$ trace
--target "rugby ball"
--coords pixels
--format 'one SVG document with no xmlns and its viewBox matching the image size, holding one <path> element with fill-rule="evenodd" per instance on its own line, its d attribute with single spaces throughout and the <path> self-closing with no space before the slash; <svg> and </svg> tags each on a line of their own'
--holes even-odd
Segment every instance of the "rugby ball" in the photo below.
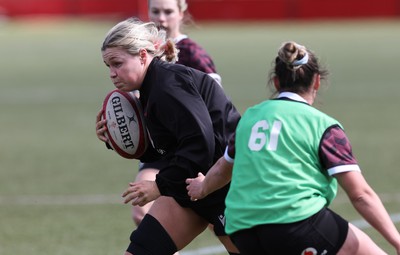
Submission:
<svg viewBox="0 0 400 255">
<path fill-rule="evenodd" d="M 106 97 L 103 103 L 103 118 L 107 120 L 107 128 L 106 135 L 109 141 L 109 144 L 116 153 L 125 158 L 132 159 L 136 159 L 143 155 L 147 148 L 148 144 L 148 140 L 147 129 L 145 123 L 142 106 L 138 98 L 132 93 L 124 92 L 117 89 L 109 92 Z"/>
</svg>

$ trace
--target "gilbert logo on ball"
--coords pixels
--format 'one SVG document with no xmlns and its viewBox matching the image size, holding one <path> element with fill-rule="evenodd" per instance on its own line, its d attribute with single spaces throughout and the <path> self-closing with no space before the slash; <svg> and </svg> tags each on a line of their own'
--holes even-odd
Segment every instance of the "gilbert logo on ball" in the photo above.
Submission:
<svg viewBox="0 0 400 255">
<path fill-rule="evenodd" d="M 131 159 L 138 158 L 147 150 L 148 142 L 147 131 L 143 114 L 143 110 L 141 105 L 139 99 L 130 93 L 120 91 L 116 89 L 108 93 L 103 103 L 103 118 L 107 120 L 107 128 L 106 135 L 109 140 L 110 146 L 122 157 Z"/>
</svg>

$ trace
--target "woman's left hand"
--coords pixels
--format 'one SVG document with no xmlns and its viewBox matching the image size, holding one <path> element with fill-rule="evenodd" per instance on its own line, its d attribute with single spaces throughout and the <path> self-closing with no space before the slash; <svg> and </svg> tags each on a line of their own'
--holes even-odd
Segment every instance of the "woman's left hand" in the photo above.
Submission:
<svg viewBox="0 0 400 255">
<path fill-rule="evenodd" d="M 143 180 L 145 181 L 133 182 L 129 183 L 129 187 L 127 189 L 122 195 L 125 204 L 131 202 L 132 205 L 144 206 L 146 204 L 156 199 L 161 195 L 155 181 L 151 181 Z"/>
</svg>

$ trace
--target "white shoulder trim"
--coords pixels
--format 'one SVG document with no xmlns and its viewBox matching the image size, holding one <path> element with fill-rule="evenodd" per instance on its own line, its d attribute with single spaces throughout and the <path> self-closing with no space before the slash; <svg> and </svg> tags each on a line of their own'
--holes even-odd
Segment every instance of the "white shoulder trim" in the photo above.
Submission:
<svg viewBox="0 0 400 255">
<path fill-rule="evenodd" d="M 231 158 L 228 154 L 228 145 L 225 150 L 224 157 L 226 161 L 232 164 L 234 163 L 234 158 Z"/>
<path fill-rule="evenodd" d="M 208 73 L 209 77 L 210 76 L 215 80 L 216 80 L 218 84 L 222 87 L 222 79 L 220 75 L 216 73 Z"/>
<path fill-rule="evenodd" d="M 361 172 L 361 170 L 357 164 L 352 164 L 348 165 L 344 165 L 338 166 L 328 169 L 328 174 L 331 176 L 336 174 L 345 172 L 354 171 Z"/>
</svg>

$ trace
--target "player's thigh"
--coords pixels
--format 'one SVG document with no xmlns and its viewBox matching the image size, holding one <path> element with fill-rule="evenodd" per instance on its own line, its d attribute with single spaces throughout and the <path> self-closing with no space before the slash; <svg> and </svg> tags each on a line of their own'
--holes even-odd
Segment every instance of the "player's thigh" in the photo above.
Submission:
<svg viewBox="0 0 400 255">
<path fill-rule="evenodd" d="M 370 254 L 378 255 L 383 254 L 387 254 L 383 250 L 376 245 L 369 236 L 355 226 L 349 222 L 349 228 L 347 236 L 345 241 L 341 248 L 337 254 L 340 255 L 355 254 L 353 255 Z"/>
<path fill-rule="evenodd" d="M 135 181 L 141 181 L 146 180 L 151 181 L 155 181 L 156 177 L 157 173 L 158 175 L 159 170 L 154 168 L 147 168 L 139 171 L 136 176 Z"/>
<path fill-rule="evenodd" d="M 168 233 L 176 245 L 179 250 L 183 248 L 187 245 L 207 227 L 208 223 L 207 221 L 199 216 L 190 209 L 181 207 L 172 197 L 161 196 L 155 201 L 153 205 L 150 209 L 148 213 L 157 219 L 164 228 Z"/>
</svg>

